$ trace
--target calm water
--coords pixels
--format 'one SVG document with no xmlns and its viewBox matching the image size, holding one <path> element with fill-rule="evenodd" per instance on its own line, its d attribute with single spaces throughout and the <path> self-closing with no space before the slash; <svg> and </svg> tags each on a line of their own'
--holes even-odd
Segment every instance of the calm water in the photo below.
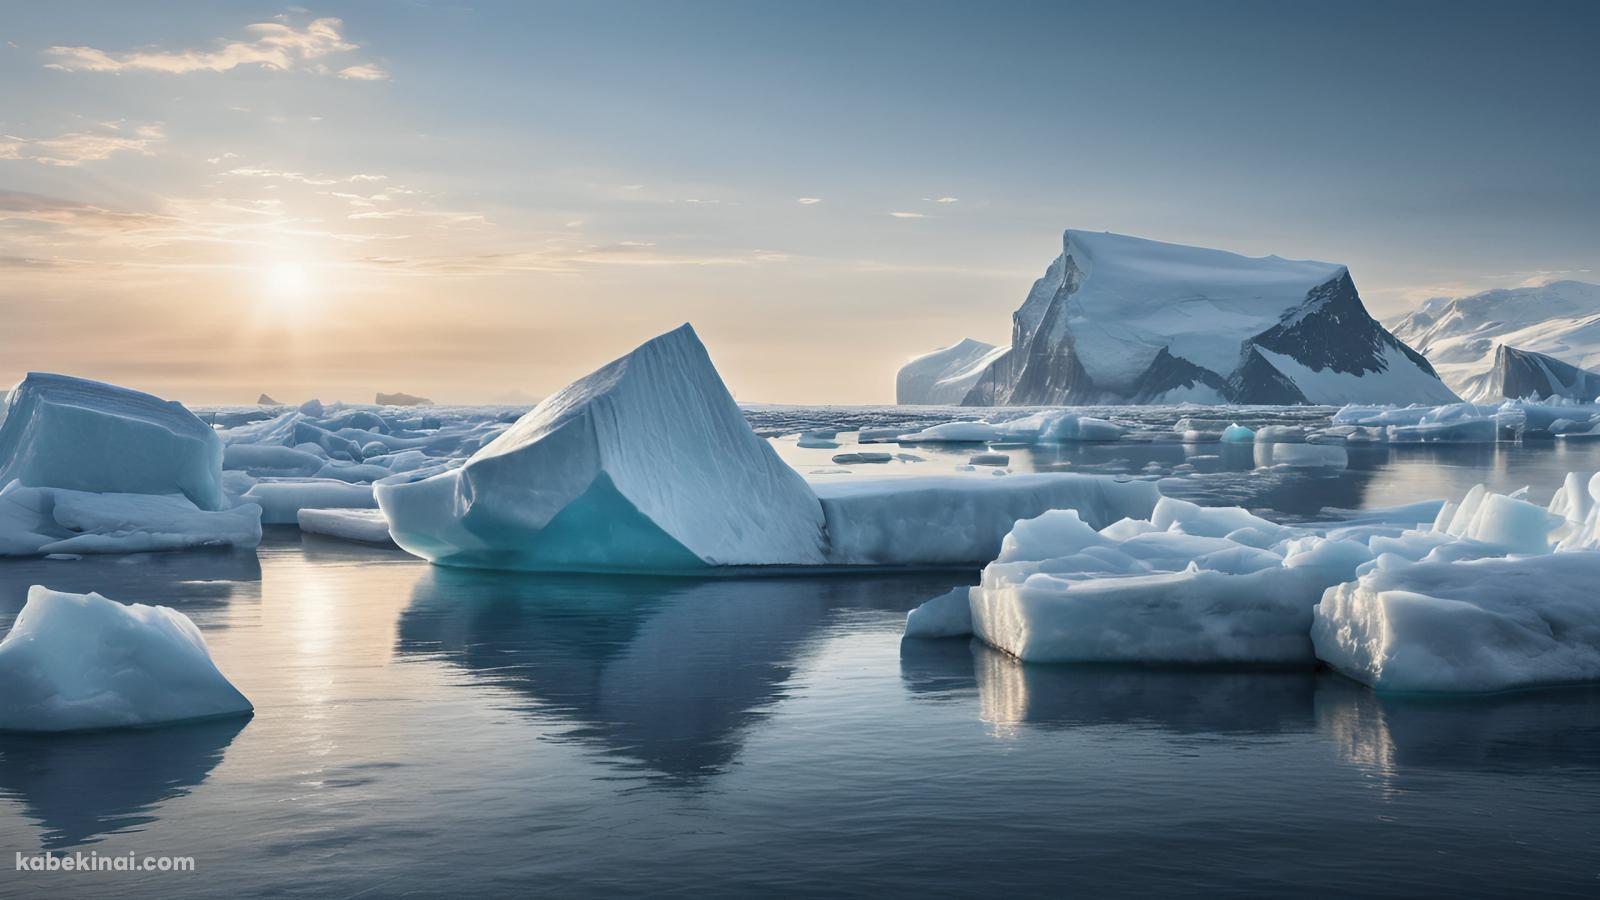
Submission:
<svg viewBox="0 0 1600 900">
<path fill-rule="evenodd" d="M 0 851 L 66 850 L 195 856 L 198 874 L 18 873 L 0 856 L 0 895 L 144 897 L 241 896 L 687 895 L 1072 893 L 1249 894 L 1600 894 L 1600 690 L 1572 689 L 1453 701 L 1386 700 L 1326 673 L 1025 666 L 966 641 L 900 643 L 904 612 L 977 573 L 722 580 L 529 576 L 434 569 L 403 554 L 274 532 L 257 554 L 168 554 L 128 559 L 0 562 L 0 630 L 9 628 L 30 583 L 175 606 L 196 619 L 221 667 L 258 708 L 250 721 L 57 738 L 0 737 Z M 1116 446 L 1015 455 L 1012 467 L 1150 473 L 1171 493 L 1299 517 L 1454 494 L 1482 479 L 1504 489 L 1529 483 L 1542 501 L 1568 469 L 1600 469 L 1600 448 L 1519 447 L 1353 451 L 1345 469 L 1257 473 L 1216 446 Z M 930 468 L 960 461 L 961 449 L 918 448 Z"/>
</svg>

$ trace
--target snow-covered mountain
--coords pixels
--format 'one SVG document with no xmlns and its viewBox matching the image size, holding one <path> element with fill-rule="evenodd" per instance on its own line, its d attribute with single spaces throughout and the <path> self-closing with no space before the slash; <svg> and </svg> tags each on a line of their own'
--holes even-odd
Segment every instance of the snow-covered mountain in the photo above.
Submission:
<svg viewBox="0 0 1600 900">
<path fill-rule="evenodd" d="M 1600 369 L 1600 285 L 1571 281 L 1556 281 L 1542 286 L 1491 290 L 1460 298 L 1437 298 L 1428 301 L 1394 326 L 1394 333 L 1426 356 L 1444 381 L 1468 400 L 1491 401 L 1504 397 L 1491 384 L 1497 346 L 1505 345 L 1520 351 L 1537 353 L 1586 370 Z"/>
<path fill-rule="evenodd" d="M 896 383 L 896 395 L 898 404 L 959 405 L 994 358 L 1005 353 L 1007 348 L 997 348 L 993 345 L 968 338 L 955 344 L 914 358 L 899 370 Z"/>
<path fill-rule="evenodd" d="M 1589 402 L 1600 396 L 1600 374 L 1575 367 L 1548 355 L 1500 344 L 1496 346 L 1493 365 L 1489 371 L 1468 381 L 1465 391 L 1486 400 L 1502 398 L 1521 399 L 1531 397 L 1549 398 L 1560 397 Z"/>
<path fill-rule="evenodd" d="M 962 402 L 968 405 L 1068 405 L 1102 403 L 1228 402 L 1269 404 L 1393 402 L 1448 403 L 1457 399 L 1424 359 L 1368 315 L 1345 266 L 1331 263 L 1253 257 L 1114 234 L 1067 230 L 1062 251 L 1013 316 L 1012 347 L 987 365 Z"/>
</svg>

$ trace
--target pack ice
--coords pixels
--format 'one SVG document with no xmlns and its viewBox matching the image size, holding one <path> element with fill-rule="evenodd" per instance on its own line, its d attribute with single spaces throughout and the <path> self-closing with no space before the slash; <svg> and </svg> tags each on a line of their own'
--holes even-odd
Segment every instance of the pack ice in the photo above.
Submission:
<svg viewBox="0 0 1600 900">
<path fill-rule="evenodd" d="M 252 705 L 216 668 L 200 632 L 187 617 L 168 607 L 118 603 L 97 594 L 64 594 L 35 584 L 29 591 L 27 602 L 0 646 L 0 731 L 64 731 L 139 726 L 250 713 Z"/>
<path fill-rule="evenodd" d="M 1346 267 L 1331 263 L 1269 257 L 1251 258 L 1224 251 L 1165 243 L 1124 235 L 1067 230 L 1061 251 L 1014 314 L 1011 347 L 992 356 L 961 402 L 967 405 L 1052 405 L 1180 403 L 1327 404 L 1385 401 L 1444 403 L 1457 399 L 1423 358 L 1368 315 Z"/>
<path fill-rule="evenodd" d="M 1600 575 L 1600 481 L 1573 475 L 1546 507 L 1476 487 L 1457 503 L 1443 503 L 1431 523 L 1415 523 L 1421 509 L 1412 506 L 1321 529 L 1283 527 L 1239 509 L 1202 507 L 1163 497 L 1148 520 L 1124 520 L 1096 530 L 1065 509 L 1017 523 L 977 586 L 937 597 L 907 616 L 907 637 L 972 635 L 1027 662 L 1308 663 L 1317 658 L 1348 676 L 1385 691 L 1478 692 L 1600 679 L 1600 601 L 1591 586 Z"/>
<path fill-rule="evenodd" d="M 226 508 L 222 479 L 222 445 L 213 429 L 179 404 L 124 388 L 67 376 L 33 373 L 9 393 L 0 427 L 0 555 L 94 552 L 132 552 L 206 546 L 254 546 L 260 541 L 259 508 L 249 504 Z"/>
</svg>

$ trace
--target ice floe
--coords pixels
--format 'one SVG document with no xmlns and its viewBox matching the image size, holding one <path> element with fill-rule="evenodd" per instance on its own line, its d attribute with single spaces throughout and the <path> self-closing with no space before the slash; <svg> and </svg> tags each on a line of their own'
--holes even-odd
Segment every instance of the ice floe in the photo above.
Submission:
<svg viewBox="0 0 1600 900">
<path fill-rule="evenodd" d="M 96 594 L 62 593 L 35 584 L 29 591 L 27 602 L 0 646 L 0 731 L 63 731 L 141 726 L 250 713 L 252 705 L 217 669 L 196 626 L 185 615 L 166 607 L 119 603 Z"/>
</svg>

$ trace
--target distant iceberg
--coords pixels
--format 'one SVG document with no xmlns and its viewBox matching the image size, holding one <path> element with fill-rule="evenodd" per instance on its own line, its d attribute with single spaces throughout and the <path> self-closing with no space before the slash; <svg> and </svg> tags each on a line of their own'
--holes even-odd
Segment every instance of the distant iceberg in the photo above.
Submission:
<svg viewBox="0 0 1600 900">
<path fill-rule="evenodd" d="M 185 615 L 166 607 L 118 603 L 97 594 L 70 594 L 35 585 L 29 590 L 27 602 L 0 646 L 0 731 L 63 731 L 140 726 L 248 714 L 252 704 L 217 670 L 199 630 Z"/>
<path fill-rule="evenodd" d="M 903 365 L 896 375 L 896 403 L 904 405 L 959 405 L 995 359 L 1009 352 L 1009 348 L 997 348 L 993 345 L 968 338 L 918 357 Z"/>
<path fill-rule="evenodd" d="M 973 406 L 1194 403 L 1331 404 L 1387 401 L 1445 403 L 1458 399 L 1423 358 L 1369 316 L 1346 267 L 1334 263 L 1242 255 L 1115 234 L 1067 230 L 1061 251 L 1014 314 L 1011 346 L 993 356 L 961 402 Z"/>
</svg>

